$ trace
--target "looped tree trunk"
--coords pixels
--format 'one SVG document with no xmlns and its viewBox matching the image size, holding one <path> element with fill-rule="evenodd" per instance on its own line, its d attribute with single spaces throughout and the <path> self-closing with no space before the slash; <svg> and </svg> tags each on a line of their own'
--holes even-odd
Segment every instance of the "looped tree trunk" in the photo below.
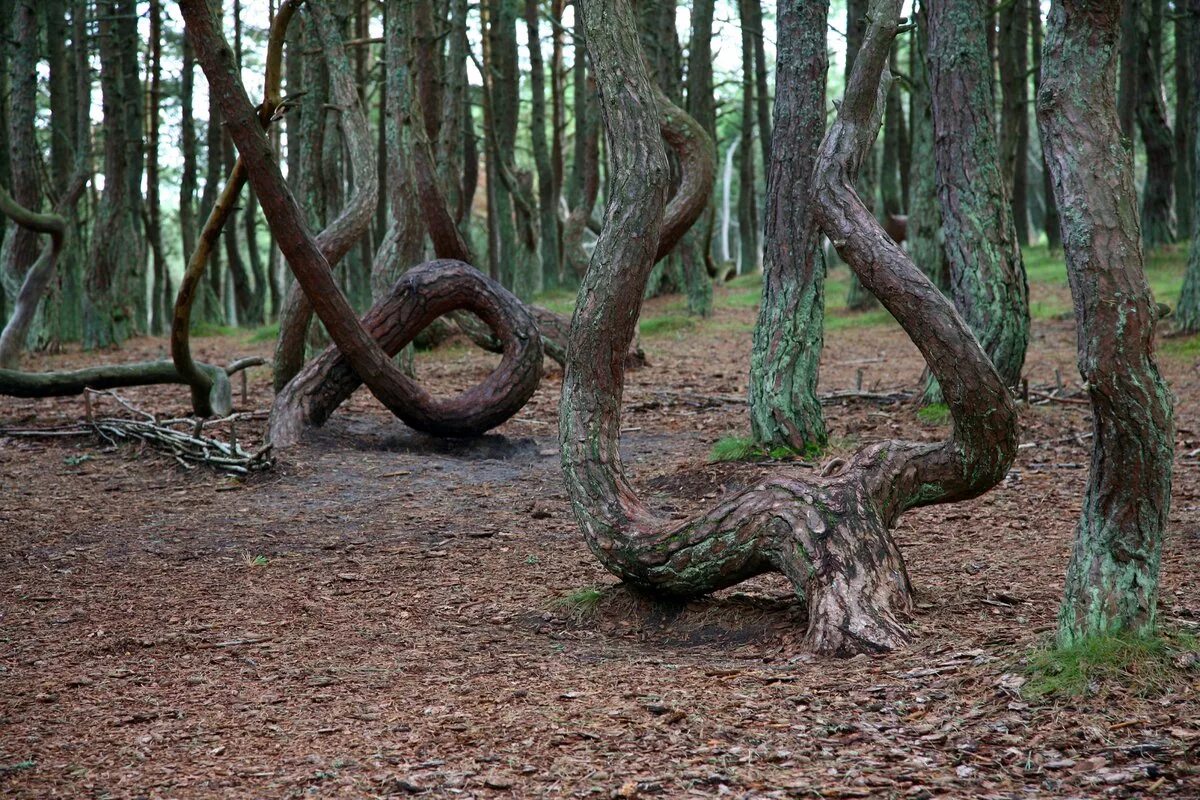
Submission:
<svg viewBox="0 0 1200 800">
<path fill-rule="evenodd" d="M 573 321 L 560 410 L 560 436 L 565 481 L 586 542 L 605 567 L 628 582 L 659 595 L 693 596 L 721 589 L 768 570 L 784 573 L 807 600 L 809 616 L 806 644 L 817 652 L 840 655 L 889 649 L 907 641 L 902 621 L 913 605 L 904 563 L 889 531 L 902 512 L 913 507 L 974 497 L 1003 478 L 1016 453 L 1016 412 L 1010 395 L 971 333 L 950 304 L 886 234 L 853 189 L 855 172 L 878 127 L 887 85 L 880 77 L 898 27 L 899 0 L 873 0 L 869 28 L 838 118 L 822 146 L 814 168 L 812 196 L 819 200 L 818 220 L 865 286 L 878 296 L 918 346 L 942 384 L 955 423 L 951 439 L 939 444 L 888 441 L 863 448 L 838 475 L 817 478 L 789 468 L 683 524 L 660 519 L 642 503 L 623 471 L 618 445 L 624 372 L 621 357 L 634 332 L 642 291 L 658 250 L 669 177 L 649 77 L 643 66 L 629 0 L 595 0 L 582 7 L 589 51 L 599 85 L 613 161 L 612 191 L 605 226 L 580 290 L 581 301 Z"/>
<path fill-rule="evenodd" d="M 436 318 L 452 311 L 470 312 L 479 318 L 500 341 L 503 355 L 500 365 L 480 384 L 448 400 L 435 399 L 413 381 L 407 383 L 408 404 L 396 412 L 398 417 L 412 428 L 433 435 L 461 437 L 478 435 L 504 422 L 522 408 L 537 388 L 541 375 L 542 347 L 536 323 L 524 305 L 511 293 L 469 265 L 459 261 L 438 260 L 412 268 L 397 281 L 388 297 L 375 304 L 361 322 L 389 356 L 395 355 Z M 349 361 L 334 345 L 308 364 L 276 397 L 269 425 L 269 439 L 277 449 L 295 444 L 306 426 L 318 426 L 363 383 Z"/>
<path fill-rule="evenodd" d="M 468 265 L 439 262 L 406 274 L 393 293 L 394 307 L 378 303 L 377 314 L 361 324 L 333 277 L 324 249 L 335 244 L 314 238 L 306 227 L 303 213 L 285 183 L 269 141 L 257 120 L 220 27 L 206 0 L 181 0 L 180 7 L 186 22 L 186 31 L 215 96 L 220 101 L 231 136 L 241 154 L 249 178 L 273 233 L 299 284 L 339 350 L 326 352 L 327 360 L 295 387 L 294 397 L 304 397 L 304 388 L 313 387 L 312 402 L 306 403 L 310 420 L 337 407 L 339 387 L 361 380 L 390 411 L 417 428 L 444 435 L 475 435 L 505 420 L 525 403 L 540 378 L 541 338 L 533 334 L 532 321 L 522 317 L 523 307 Z M 501 367 L 481 385 L 449 401 L 437 402 L 405 375 L 375 338 L 376 333 L 387 341 L 389 326 L 394 325 L 397 349 L 435 318 L 456 308 L 467 308 L 479 314 L 507 344 Z M 341 377 L 333 383 L 307 383 L 307 378 L 324 372 L 326 367 Z M 308 398 L 288 406 L 305 405 Z M 367 210 L 375 205 L 373 192 Z"/>
</svg>

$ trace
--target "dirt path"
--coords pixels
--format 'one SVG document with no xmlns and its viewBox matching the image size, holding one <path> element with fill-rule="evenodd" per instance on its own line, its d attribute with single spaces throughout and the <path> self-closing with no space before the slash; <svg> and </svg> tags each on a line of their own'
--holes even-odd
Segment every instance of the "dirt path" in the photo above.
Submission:
<svg viewBox="0 0 1200 800">
<path fill-rule="evenodd" d="M 813 659 L 799 649 L 804 617 L 780 579 L 762 578 L 709 602 L 678 609 L 652 608 L 619 592 L 589 592 L 615 584 L 582 547 L 558 475 L 555 409 L 560 376 L 553 372 L 520 417 L 479 443 L 449 445 L 415 436 L 360 392 L 327 429 L 269 474 L 243 482 L 181 469 L 160 456 L 72 440 L 0 439 L 0 794 L 21 797 L 719 796 L 754 797 L 1200 797 L 1200 697 L 1195 682 L 1150 699 L 1119 693 L 1058 705 L 1027 704 L 1015 691 L 1020 658 L 1051 630 L 1087 465 L 1086 408 L 1061 403 L 1024 410 L 1025 448 L 1005 485 L 977 501 L 908 514 L 898 533 L 919 598 L 911 649 L 881 658 Z M 771 467 L 703 463 L 716 438 L 745 430 L 744 389 L 752 309 L 725 305 L 710 324 L 646 339 L 652 366 L 630 378 L 624 447 L 638 486 L 663 510 L 680 514 L 749 482 Z M 828 390 L 854 387 L 860 368 L 865 388 L 912 388 L 920 372 L 919 356 L 892 328 L 843 326 L 830 332 L 823 381 Z M 1200 624 L 1200 488 L 1195 457 L 1180 457 L 1166 556 L 1161 614 L 1184 625 Z M 837 449 L 885 435 L 936 437 L 940 429 L 919 423 L 913 407 L 854 402 L 827 408 Z M 1027 372 L 1035 384 L 1075 376 L 1070 322 L 1039 323 Z M 1179 396 L 1180 454 L 1200 448 L 1200 376 L 1196 359 L 1169 358 L 1165 367 Z M 450 390 L 476 380 L 492 362 L 464 347 L 420 358 L 422 380 Z M 30 402 L 0 399 L 0 426 L 48 424 L 81 416 L 79 399 Z M 176 388 L 150 388 L 122 393 L 144 407 L 182 414 L 187 398 Z M 201 345 L 214 358 L 268 347 L 227 336 Z M 266 376 L 253 374 L 247 406 L 266 408 Z M 110 359 L 154 354 L 161 342 L 143 341 Z M 81 360 L 70 354 L 39 361 L 43 368 Z"/>
</svg>

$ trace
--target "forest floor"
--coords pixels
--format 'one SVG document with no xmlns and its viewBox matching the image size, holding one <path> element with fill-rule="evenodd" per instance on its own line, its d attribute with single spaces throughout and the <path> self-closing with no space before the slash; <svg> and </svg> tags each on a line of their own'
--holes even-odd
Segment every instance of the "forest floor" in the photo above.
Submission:
<svg viewBox="0 0 1200 800">
<path fill-rule="evenodd" d="M 888 655 L 836 661 L 803 652 L 804 612 L 781 579 L 767 576 L 682 608 L 653 607 L 623 592 L 584 547 L 561 485 L 556 440 L 560 371 L 547 361 L 549 372 L 532 401 L 517 417 L 481 441 L 448 443 L 415 435 L 361 391 L 305 447 L 282 454 L 276 469 L 244 480 L 179 467 L 161 454 L 84 438 L 0 437 L 0 795 L 19 797 L 325 797 L 428 796 L 711 797 L 1200 797 L 1200 672 L 1163 670 L 1132 682 L 1093 684 L 1082 697 L 1038 698 L 1027 692 L 1028 661 L 1051 633 L 1087 472 L 1090 422 L 1087 404 L 1043 401 L 1022 407 L 1022 450 L 1004 484 L 975 501 L 907 513 L 897 531 L 917 597 L 911 647 Z M 685 318 L 678 297 L 649 302 L 642 324 L 650 366 L 628 376 L 622 448 L 636 487 L 663 512 L 684 515 L 779 468 L 771 463 L 708 463 L 714 442 L 749 430 L 743 398 L 758 287 L 751 277 L 718 289 L 716 313 L 704 323 Z M 1168 628 L 1197 632 L 1200 610 L 1200 339 L 1165 339 L 1160 361 L 1178 397 L 1178 459 L 1163 574 L 1160 615 Z M 826 390 L 913 391 L 922 373 L 920 355 L 883 311 L 855 315 L 832 312 L 821 378 Z M 1078 387 L 1069 297 L 1060 269 L 1033 267 L 1036 326 L 1026 369 L 1031 385 Z M 946 424 L 913 404 L 849 400 L 826 406 L 835 455 L 880 437 L 940 438 Z M 462 344 L 417 356 L 423 384 L 448 393 L 478 380 L 496 360 Z M 82 399 L 1 400 L 0 428 L 74 423 L 85 413 Z M 199 352 L 217 362 L 271 350 L 269 334 L 234 333 L 200 339 Z M 162 414 L 186 415 L 187 395 L 179 386 L 121 391 L 130 404 Z M 144 338 L 102 359 L 124 361 L 164 354 L 165 341 Z M 267 371 L 257 369 L 241 411 L 268 408 Z M 35 370 L 87 363 L 97 356 L 72 352 L 27 361 Z M 96 398 L 96 413 L 126 413 L 109 398 Z"/>
</svg>

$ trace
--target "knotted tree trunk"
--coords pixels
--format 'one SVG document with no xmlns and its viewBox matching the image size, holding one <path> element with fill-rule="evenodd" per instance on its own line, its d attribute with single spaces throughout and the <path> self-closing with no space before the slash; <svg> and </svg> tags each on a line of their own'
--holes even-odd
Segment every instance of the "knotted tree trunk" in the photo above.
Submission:
<svg viewBox="0 0 1200 800">
<path fill-rule="evenodd" d="M 1038 112 L 1044 147 L 1062 217 L 1064 246 L 1078 329 L 1078 363 L 1092 402 L 1094 439 L 1090 475 L 1067 576 L 1065 596 L 1059 619 L 1059 643 L 1069 645 L 1091 636 L 1123 632 L 1141 634 L 1153 631 L 1163 530 L 1168 517 L 1174 442 L 1172 415 L 1173 400 L 1153 358 L 1155 303 L 1145 279 L 1131 156 L 1122 146 L 1114 91 L 1121 13 L 1121 0 L 1056 0 L 1048 20 Z"/>
<path fill-rule="evenodd" d="M 999 482 L 1016 453 L 1016 411 L 1007 389 L 953 307 L 890 239 L 853 190 L 854 174 L 878 128 L 882 111 L 881 74 L 898 27 L 899 0 L 874 0 L 870 14 L 871 24 L 837 120 L 816 157 L 811 195 L 819 200 L 818 220 L 866 287 L 878 296 L 917 344 L 942 384 L 955 423 L 951 439 L 937 445 L 889 441 L 864 448 L 837 476 L 811 477 L 791 467 L 682 524 L 657 517 L 639 498 L 624 473 L 618 446 L 625 349 L 633 336 L 644 286 L 659 247 L 668 180 L 667 160 L 658 134 L 652 84 L 642 63 L 629 0 L 591 0 L 582 9 L 589 53 L 595 68 L 611 150 L 612 186 L 604 228 L 579 292 L 560 407 L 560 437 L 565 483 L 587 544 L 607 569 L 639 588 L 663 596 L 693 596 L 711 592 L 767 571 L 783 572 L 808 601 L 807 645 L 818 652 L 843 655 L 894 648 L 907 639 L 901 622 L 913 606 L 903 560 L 888 531 L 906 508 L 974 497 Z"/>
</svg>

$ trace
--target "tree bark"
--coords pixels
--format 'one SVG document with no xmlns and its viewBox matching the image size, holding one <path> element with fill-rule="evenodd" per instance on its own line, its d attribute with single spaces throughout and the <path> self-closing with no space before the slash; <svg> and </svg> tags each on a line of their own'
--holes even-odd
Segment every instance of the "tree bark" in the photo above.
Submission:
<svg viewBox="0 0 1200 800">
<path fill-rule="evenodd" d="M 1175 117 L 1174 133 L 1175 137 L 1176 181 L 1175 195 L 1178 230 L 1181 236 L 1190 231 L 1194 209 L 1192 194 L 1192 185 L 1196 178 L 1192 157 L 1194 132 L 1190 123 L 1197 77 L 1191 64 L 1191 52 L 1200 45 L 1199 23 L 1187 9 L 1185 0 L 1177 0 L 1175 4 L 1174 23 L 1175 52 L 1174 57 Z"/>
<path fill-rule="evenodd" d="M 1200 103 L 1192 102 L 1187 123 L 1190 127 L 1191 163 L 1193 168 L 1192 195 L 1192 217 L 1189 258 L 1181 293 L 1176 311 L 1176 317 L 1179 329 L 1188 333 L 1200 333 Z M 1189 57 L 1192 76 L 1200 74 L 1200 0 L 1187 0 L 1187 5 L 1190 39 Z"/>
<path fill-rule="evenodd" d="M 934 0 L 929 5 L 929 48 L 927 62 L 932 98 L 939 194 L 953 299 L 1008 387 L 1019 384 L 1029 336 L 1028 289 L 1020 250 L 1016 240 L 1007 188 L 1000 172 L 991 112 L 990 67 L 984 33 L 977 21 L 986 15 L 981 0 Z"/>
<path fill-rule="evenodd" d="M 946 293 L 950 292 L 950 273 L 943 240 L 942 216 L 938 193 L 932 100 L 926 64 L 928 45 L 928 0 L 922 0 L 915 13 L 916 25 L 913 42 L 915 53 L 912 75 L 913 94 L 911 123 L 912 139 L 912 156 L 910 168 L 910 204 L 906 229 L 908 248 L 913 260 L 938 287 Z"/>
<path fill-rule="evenodd" d="M 88 269 L 84 315 L 84 346 L 91 348 L 114 346 L 142 330 L 145 319 L 145 278 L 143 270 L 145 247 L 141 214 L 142 142 L 141 84 L 138 67 L 138 42 L 136 9 L 133 0 L 114 0 L 108 12 L 99 16 L 99 44 L 105 132 L 104 189 L 97 209 Z"/>
<path fill-rule="evenodd" d="M 161 103 L 162 9 L 159 0 L 150 0 L 149 10 L 150 20 L 150 51 L 148 105 L 148 124 L 146 170 L 146 233 L 153 265 L 152 272 L 150 330 L 153 335 L 162 335 L 166 327 L 167 308 L 172 295 L 163 244 L 160 193 L 159 148 L 160 110 Z"/>
<path fill-rule="evenodd" d="M 1017 239 L 1019 244 L 1029 244 L 1029 230 L 1027 200 L 1028 102 L 1028 17 L 1027 0 L 1011 0 L 1000 5 L 998 34 L 1001 95 L 1002 99 L 1000 129 L 1000 167 L 1008 188 Z"/>
<path fill-rule="evenodd" d="M 867 286 L 881 295 L 945 383 L 955 423 L 953 438 L 941 444 L 882 443 L 863 449 L 840 476 L 808 479 L 788 469 L 727 500 L 694 521 L 663 521 L 642 503 L 624 473 L 619 449 L 620 409 L 624 378 L 622 355 L 634 332 L 643 287 L 654 261 L 669 179 L 665 153 L 657 136 L 650 79 L 641 60 L 628 0 L 590 0 L 583 8 L 589 50 L 600 91 L 614 173 L 606 224 L 579 294 L 588 301 L 577 306 L 560 409 L 563 472 L 575 515 L 590 549 L 607 569 L 638 588 L 660 596 L 688 597 L 714 591 L 767 571 L 781 571 L 806 598 L 809 616 L 806 645 L 817 652 L 842 655 L 891 649 L 907 639 L 901 620 L 912 610 L 911 594 L 902 558 L 888 531 L 903 509 L 975 496 L 1001 480 L 1016 451 L 1015 409 L 1006 389 L 953 308 L 888 238 L 851 189 L 853 172 L 877 129 L 882 111 L 880 75 L 897 28 L 899 0 L 877 0 L 859 66 L 836 123 L 817 159 L 811 196 L 821 198 L 821 223 Z"/>
<path fill-rule="evenodd" d="M 543 281 L 547 275 L 555 279 L 559 273 L 559 240 L 557 198 L 555 191 L 555 179 L 549 144 L 546 137 L 545 72 L 542 58 L 538 16 L 540 5 L 538 0 L 526 0 L 524 7 L 530 65 L 532 102 L 531 123 L 531 141 L 537 172 L 539 229 L 539 250 L 541 258 Z"/>
<path fill-rule="evenodd" d="M 1176 222 L 1174 205 L 1175 173 L 1176 168 L 1173 136 L 1168 122 L 1166 102 L 1163 93 L 1161 50 L 1162 0 L 1147 0 L 1152 13 L 1139 15 L 1137 20 L 1140 46 L 1138 61 L 1136 119 L 1146 153 L 1146 174 L 1142 192 L 1141 225 L 1144 244 L 1151 249 L 1174 242 L 1176 238 Z"/>
<path fill-rule="evenodd" d="M 755 92 L 753 8 L 759 0 L 738 0 L 741 25 L 742 65 L 741 108 L 741 139 L 738 153 L 739 167 L 738 197 L 739 249 L 739 274 L 750 274 L 759 272 L 759 225 L 756 195 L 755 138 L 756 113 L 754 99 Z"/>
<path fill-rule="evenodd" d="M 751 358 L 749 400 L 752 438 L 768 450 L 783 446 L 803 453 L 810 446 L 823 447 L 828 439 L 817 389 L 819 363 L 823 344 L 825 266 L 813 200 L 809 195 L 812 167 L 824 133 L 825 112 L 827 3 L 822 0 L 783 0 L 778 9 L 778 54 L 773 147 L 768 172 L 764 243 L 763 289 Z"/>
<path fill-rule="evenodd" d="M 17 0 L 11 21 L 13 41 L 4 45 L 12 50 L 10 85 L 10 96 L 5 98 L 9 107 L 8 151 L 11 159 L 11 191 L 13 200 L 26 209 L 37 213 L 42 207 L 42 189 L 40 179 L 40 168 L 43 162 L 35 131 L 37 111 L 37 74 L 40 15 L 34 0 Z M 10 306 L 15 302 L 27 273 L 38 258 L 40 248 L 36 231 L 6 220 L 7 229 L 0 255 L 0 283 Z"/>
<path fill-rule="evenodd" d="M 845 85 L 848 86 L 855 62 L 862 43 L 867 24 L 867 13 L 869 0 L 847 0 L 846 37 Z M 867 207 L 873 211 L 877 211 L 878 175 L 878 165 L 873 146 L 867 154 L 858 174 L 857 190 Z M 847 308 L 861 312 L 878 306 L 878 300 L 869 292 L 865 290 L 858 276 L 851 270 L 850 283 L 846 300 Z"/>
<path fill-rule="evenodd" d="M 1052 253 L 1062 249 L 1062 240 L 1059 214 L 1053 191 L 1053 180 L 1043 152 L 1042 157 L 1042 190 L 1044 206 L 1043 226 L 1047 239 L 1048 248 Z M 1040 4 L 1036 2 L 1030 2 L 1030 19 L 1033 59 L 1033 68 L 1035 95 L 1040 90 L 1042 69 L 1042 20 Z"/>
<path fill-rule="evenodd" d="M 1155 303 L 1145 279 L 1131 157 L 1120 145 L 1121 134 L 1113 90 L 1121 13 L 1119 0 L 1057 0 L 1050 12 L 1037 111 L 1059 206 L 1070 211 L 1063 218 L 1065 252 L 1078 329 L 1078 363 L 1092 402 L 1094 434 L 1091 469 L 1067 577 L 1058 630 L 1059 642 L 1066 647 L 1096 635 L 1151 633 L 1154 629 L 1162 535 L 1168 518 L 1174 442 L 1172 398 L 1154 360 Z"/>
</svg>

